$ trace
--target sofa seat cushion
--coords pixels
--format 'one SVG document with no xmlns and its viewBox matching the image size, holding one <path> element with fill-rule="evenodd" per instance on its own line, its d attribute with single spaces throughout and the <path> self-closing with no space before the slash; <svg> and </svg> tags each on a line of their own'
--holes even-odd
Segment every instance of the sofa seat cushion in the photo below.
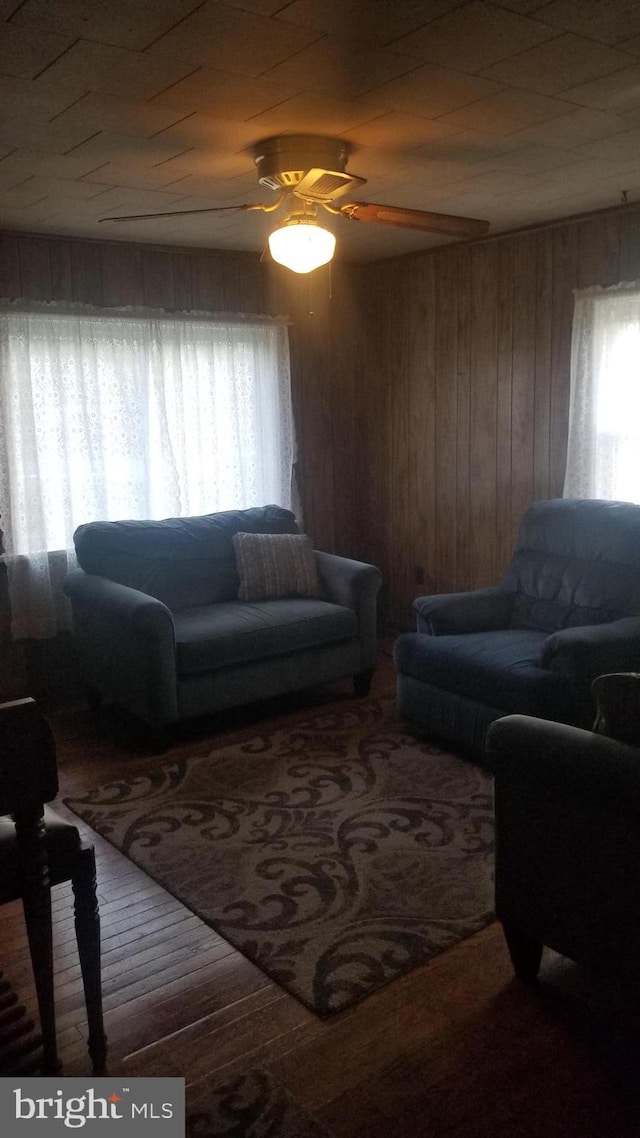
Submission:
<svg viewBox="0 0 640 1138">
<path fill-rule="evenodd" d="M 254 603 L 228 602 L 182 610 L 174 615 L 178 677 L 195 675 L 232 665 L 284 654 L 330 642 L 350 639 L 358 635 L 357 617 L 352 609 L 315 599 L 287 598 Z"/>
<path fill-rule="evenodd" d="M 394 652 L 397 670 L 402 673 L 447 691 L 507 712 L 516 711 L 522 714 L 539 715 L 542 708 L 549 718 L 561 711 L 568 698 L 567 683 L 537 663 L 547 634 L 534 630 L 515 630 L 511 629 L 471 634 L 434 636 L 408 632 L 397 639 Z"/>
</svg>

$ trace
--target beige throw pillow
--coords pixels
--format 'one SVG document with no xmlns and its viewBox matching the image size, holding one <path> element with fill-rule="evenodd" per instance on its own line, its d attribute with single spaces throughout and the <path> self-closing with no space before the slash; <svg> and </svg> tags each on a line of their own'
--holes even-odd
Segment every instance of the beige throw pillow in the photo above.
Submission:
<svg viewBox="0 0 640 1138">
<path fill-rule="evenodd" d="M 290 596 L 307 597 L 319 597 L 321 593 L 314 552 L 310 538 L 304 534 L 259 534 L 239 532 L 233 538 L 239 582 L 238 598 L 243 601 L 256 601 Z"/>
</svg>

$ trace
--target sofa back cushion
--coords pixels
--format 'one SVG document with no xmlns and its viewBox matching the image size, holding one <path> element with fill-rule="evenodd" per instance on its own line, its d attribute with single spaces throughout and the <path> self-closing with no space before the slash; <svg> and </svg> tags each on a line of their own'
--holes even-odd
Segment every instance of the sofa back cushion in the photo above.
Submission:
<svg viewBox="0 0 640 1138">
<path fill-rule="evenodd" d="M 512 619 L 512 627 L 536 629 L 550 632 L 562 628 L 607 622 L 627 616 L 640 615 L 640 506 L 622 502 L 574 499 L 557 499 L 534 503 L 525 514 L 520 527 L 514 556 L 503 582 L 504 586 L 516 594 Z"/>
<path fill-rule="evenodd" d="M 94 522 L 81 525 L 73 535 L 79 566 L 89 573 L 98 574 L 156 597 L 173 610 L 235 599 L 239 590 L 233 542 L 233 535 L 240 531 L 252 533 L 297 533 L 297 527 L 293 513 L 276 505 L 229 511 L 194 517 L 136 521 Z"/>
</svg>

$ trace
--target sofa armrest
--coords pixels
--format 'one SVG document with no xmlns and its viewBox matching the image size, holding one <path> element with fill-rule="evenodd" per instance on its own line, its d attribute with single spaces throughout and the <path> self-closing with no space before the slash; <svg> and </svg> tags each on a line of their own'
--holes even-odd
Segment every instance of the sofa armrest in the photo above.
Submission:
<svg viewBox="0 0 640 1138">
<path fill-rule="evenodd" d="M 89 684 L 151 724 L 159 725 L 178 719 L 175 641 L 173 617 L 168 607 L 154 597 L 100 576 L 75 569 L 65 580 L 64 589 L 72 604 L 76 642 L 84 677 Z"/>
<path fill-rule="evenodd" d="M 514 594 L 500 587 L 488 587 L 472 591 L 420 597 L 413 602 L 413 607 L 417 615 L 417 630 L 433 635 L 451 635 L 489 631 L 508 628 L 513 607 Z"/>
<path fill-rule="evenodd" d="M 544 787 L 551 797 L 581 798 L 614 805 L 618 808 L 640 810 L 640 748 L 576 727 L 522 715 L 510 715 L 497 720 L 489 727 L 485 742 L 486 763 L 495 774 L 497 791 L 503 784 L 533 783 Z"/>
<path fill-rule="evenodd" d="M 543 644 L 540 660 L 541 665 L 575 682 L 588 684 L 599 675 L 612 672 L 635 671 L 640 669 L 640 617 L 626 617 L 614 622 L 563 629 L 550 635 Z"/>
<path fill-rule="evenodd" d="M 353 609 L 357 614 L 362 656 L 360 668 L 364 671 L 374 668 L 376 660 L 377 608 L 377 597 L 382 581 L 382 575 L 375 566 L 320 551 L 315 551 L 316 561 L 319 577 L 327 599 L 336 604 Z"/>
<path fill-rule="evenodd" d="M 64 593 L 76 604 L 90 604 L 103 612 L 130 622 L 143 633 L 151 637 L 162 638 L 170 634 L 173 639 L 173 620 L 171 612 L 162 602 L 149 595 L 101 576 L 86 573 L 81 569 L 75 569 L 67 577 L 63 585 Z"/>
</svg>

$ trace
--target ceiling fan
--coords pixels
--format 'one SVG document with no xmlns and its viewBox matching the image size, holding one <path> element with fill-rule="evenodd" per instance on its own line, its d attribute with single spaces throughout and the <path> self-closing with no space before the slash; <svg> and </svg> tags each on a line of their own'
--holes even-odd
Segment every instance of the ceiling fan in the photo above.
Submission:
<svg viewBox="0 0 640 1138">
<path fill-rule="evenodd" d="M 384 224 L 460 238 L 479 237 L 487 232 L 490 223 L 482 220 L 388 205 L 340 199 L 365 184 L 366 179 L 350 173 L 345 169 L 349 153 L 349 144 L 344 140 L 321 136 L 290 134 L 270 137 L 257 143 L 253 149 L 259 184 L 278 193 L 273 203 L 244 204 L 101 218 L 100 221 L 126 222 L 165 217 L 221 212 L 257 211 L 271 213 L 286 204 L 287 217 L 268 237 L 269 249 L 274 260 L 299 273 L 306 273 L 331 261 L 335 248 L 335 235 L 319 223 L 319 209 L 353 221 Z"/>
</svg>

